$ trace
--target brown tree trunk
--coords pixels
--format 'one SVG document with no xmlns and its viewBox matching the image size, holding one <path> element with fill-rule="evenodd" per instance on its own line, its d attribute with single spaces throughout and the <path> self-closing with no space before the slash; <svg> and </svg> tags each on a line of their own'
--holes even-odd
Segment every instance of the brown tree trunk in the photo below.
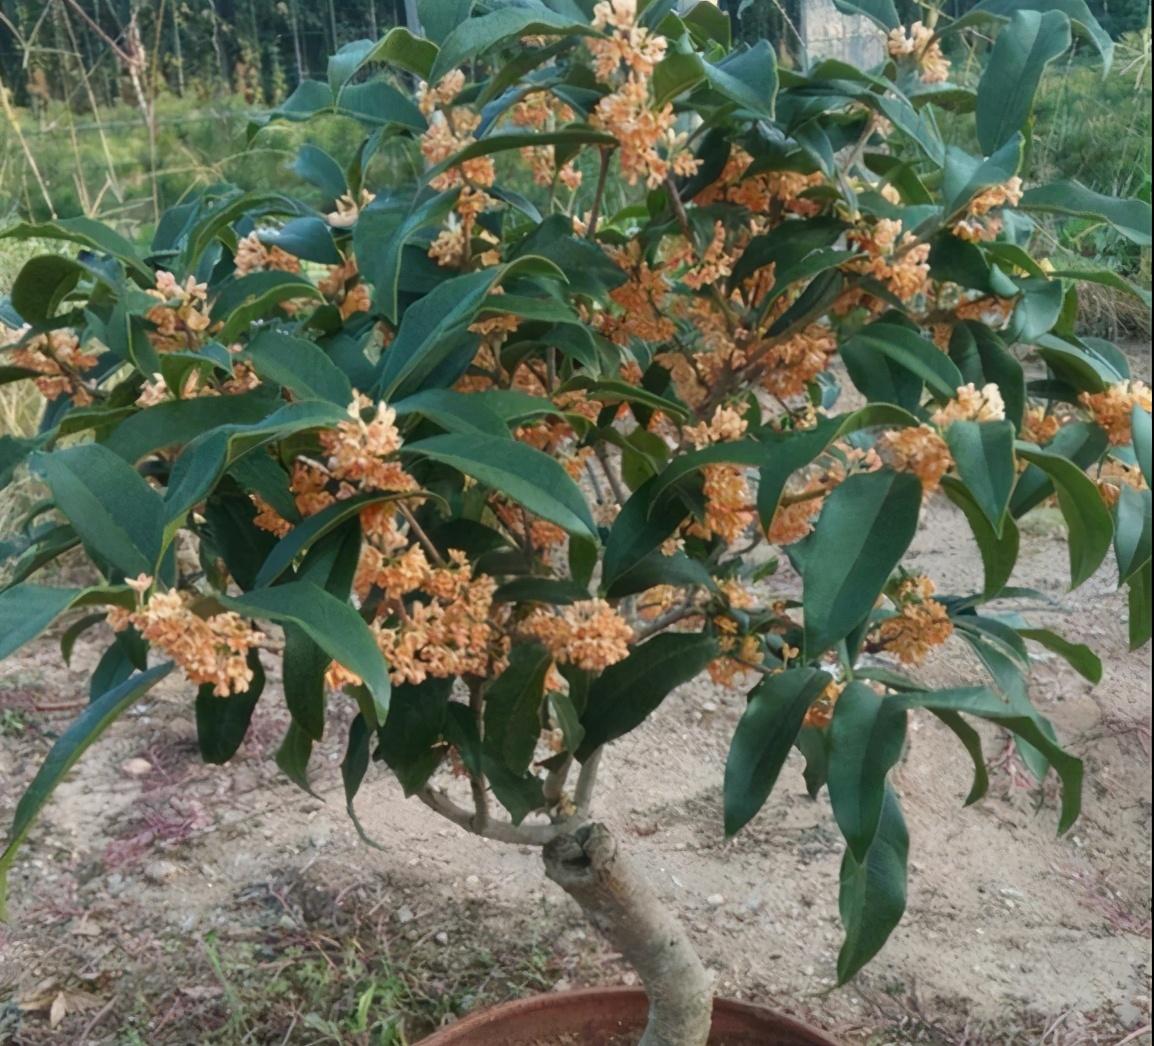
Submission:
<svg viewBox="0 0 1154 1046">
<path fill-rule="evenodd" d="M 543 856 L 547 876 L 568 892 L 581 907 L 592 924 L 636 970 L 644 984 L 650 1003 L 649 1020 L 640 1046 L 707 1046 L 712 1008 L 712 981 L 680 924 L 657 899 L 641 871 L 621 852 L 608 828 L 593 822 L 552 840 L 544 847 Z"/>
</svg>

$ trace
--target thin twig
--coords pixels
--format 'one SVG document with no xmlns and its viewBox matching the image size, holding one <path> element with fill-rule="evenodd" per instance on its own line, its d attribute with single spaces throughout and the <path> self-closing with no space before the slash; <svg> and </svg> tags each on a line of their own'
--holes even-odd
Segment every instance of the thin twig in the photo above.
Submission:
<svg viewBox="0 0 1154 1046">
<path fill-rule="evenodd" d="M 588 818 L 596 785 L 599 767 L 604 747 L 598 747 L 584 762 L 580 771 L 574 795 L 575 813 L 572 819 L 580 823 Z"/>
<path fill-rule="evenodd" d="M 604 194 L 606 188 L 609 168 L 612 156 L 612 149 L 607 147 L 600 147 L 600 166 L 598 179 L 586 234 L 587 238 L 591 240 L 595 238 Z"/>
</svg>

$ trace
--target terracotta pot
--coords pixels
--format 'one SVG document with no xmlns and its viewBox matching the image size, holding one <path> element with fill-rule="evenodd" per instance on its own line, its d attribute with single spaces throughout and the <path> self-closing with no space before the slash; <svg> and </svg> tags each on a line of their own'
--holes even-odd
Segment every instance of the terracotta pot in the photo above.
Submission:
<svg viewBox="0 0 1154 1046">
<path fill-rule="evenodd" d="M 471 1015 L 421 1041 L 420 1046 L 549 1046 L 553 1039 L 566 1035 L 579 1037 L 574 1041 L 591 1046 L 602 1046 L 617 1035 L 633 1035 L 639 1037 L 645 1026 L 648 1005 L 643 991 L 629 988 L 597 988 L 538 996 L 519 1000 Z M 819 1031 L 759 1005 L 717 999 L 714 1009 L 710 1042 L 725 1046 L 837 1046 L 836 1042 Z"/>
</svg>

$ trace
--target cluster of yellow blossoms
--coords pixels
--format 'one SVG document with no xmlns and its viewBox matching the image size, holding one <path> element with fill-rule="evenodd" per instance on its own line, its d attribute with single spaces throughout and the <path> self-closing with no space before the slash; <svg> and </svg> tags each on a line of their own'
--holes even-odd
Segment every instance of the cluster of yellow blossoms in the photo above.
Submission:
<svg viewBox="0 0 1154 1046">
<path fill-rule="evenodd" d="M 925 83 L 942 83 L 949 79 L 950 64 L 943 54 L 933 29 L 918 21 L 912 24 L 908 31 L 900 27 L 892 30 L 887 37 L 887 51 L 890 56 L 898 59 L 910 58 L 919 72 L 921 80 Z"/>
<path fill-rule="evenodd" d="M 536 608 L 520 625 L 520 631 L 542 643 L 556 662 L 575 666 L 591 672 L 598 672 L 628 656 L 630 642 L 634 639 L 634 631 L 617 610 L 601 599 L 589 599 L 553 609 Z"/>
<path fill-rule="evenodd" d="M 1152 402 L 1150 387 L 1140 380 L 1120 382 L 1109 386 L 1102 393 L 1082 393 L 1079 399 L 1100 426 L 1106 431 L 1111 444 L 1116 446 L 1128 444 L 1132 437 L 1132 413 L 1135 406 L 1150 414 Z"/>
<path fill-rule="evenodd" d="M 597 78 L 615 88 L 599 101 L 592 114 L 591 123 L 618 139 L 621 173 L 630 186 L 642 181 L 651 189 L 661 185 L 670 174 L 688 176 L 697 170 L 698 162 L 686 146 L 687 136 L 674 130 L 674 113 L 671 101 L 656 109 L 651 96 L 651 79 L 655 65 L 665 56 L 667 40 L 637 24 L 637 0 L 601 0 L 594 8 L 593 28 L 606 31 L 605 37 L 588 40 Z"/>
<path fill-rule="evenodd" d="M 159 302 L 147 312 L 146 317 L 154 326 L 147 336 L 158 352 L 195 350 L 212 323 L 207 306 L 208 284 L 197 282 L 194 276 L 189 276 L 183 285 L 169 271 L 161 270 L 156 273 L 156 286 L 146 292 Z"/>
<path fill-rule="evenodd" d="M 109 607 L 107 621 L 117 632 L 134 625 L 144 640 L 173 659 L 191 682 L 212 687 L 213 695 L 223 697 L 248 691 L 254 674 L 249 662 L 249 653 L 260 646 L 267 638 L 234 612 L 226 611 L 203 615 L 193 609 L 194 598 L 190 593 L 177 591 L 155 592 L 145 600 L 145 594 L 152 587 L 153 579 L 144 574 L 128 583 L 138 594 L 136 609 L 130 611 L 118 606 Z"/>
<path fill-rule="evenodd" d="M 36 376 L 34 380 L 39 391 L 49 401 L 68 395 L 77 406 L 89 406 L 92 401 L 92 395 L 85 382 L 85 374 L 98 364 L 98 356 L 91 352 L 81 351 L 79 337 L 68 329 L 59 329 L 31 337 L 8 355 L 7 360 L 13 366 L 33 372 Z M 29 328 L 12 329 L 0 324 L 0 347 L 18 343 L 28 335 Z"/>
<path fill-rule="evenodd" d="M 952 227 L 953 234 L 964 240 L 975 242 L 987 241 L 996 238 L 1002 228 L 1001 220 L 990 215 L 991 211 L 1009 205 L 1016 206 L 1020 201 L 1023 194 L 1021 177 L 1014 176 L 1008 182 L 990 187 L 973 198 L 967 206 L 966 215 L 955 223 Z"/>
<path fill-rule="evenodd" d="M 917 574 L 902 581 L 892 599 L 898 612 L 883 621 L 877 631 L 880 648 L 895 655 L 902 664 L 920 665 L 932 649 L 945 643 L 953 633 L 954 627 L 949 618 L 946 607 L 934 599 L 935 586 L 929 578 Z"/>
</svg>

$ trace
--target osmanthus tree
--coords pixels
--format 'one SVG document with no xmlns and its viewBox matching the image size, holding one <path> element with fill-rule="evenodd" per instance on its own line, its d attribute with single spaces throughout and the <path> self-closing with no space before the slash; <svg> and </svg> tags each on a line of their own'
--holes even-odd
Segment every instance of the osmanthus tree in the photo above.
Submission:
<svg viewBox="0 0 1154 1046">
<path fill-rule="evenodd" d="M 214 189 L 166 213 L 147 249 L 88 219 L 17 225 L 6 236 L 66 239 L 80 250 L 32 258 L 4 307 L 5 381 L 35 381 L 47 400 L 39 434 L 0 439 L 3 484 L 28 470 L 46 490 L 5 545 L 0 657 L 64 617 L 63 654 L 89 629 L 107 646 L 92 677 L 91 703 L 59 740 L 19 805 L 0 869 L 6 871 L 53 787 L 104 728 L 171 672 L 190 681 L 203 757 L 223 763 L 241 746 L 272 659 L 281 658 L 289 725 L 277 762 L 302 787 L 332 704 L 355 709 L 342 768 L 349 812 L 373 762 L 383 762 L 411 797 L 479 836 L 544 846 L 544 867 L 639 970 L 653 1001 L 646 1044 L 704 1043 L 712 986 L 690 943 L 592 810 L 597 766 L 608 744 L 642 724 L 672 689 L 704 673 L 748 693 L 724 770 L 724 830 L 733 836 L 760 811 L 793 747 L 801 750 L 810 794 L 825 788 L 846 844 L 838 899 L 846 933 L 837 975 L 847 981 L 881 948 L 904 911 L 908 835 L 888 773 L 901 756 L 909 715 L 937 716 L 973 757 L 972 803 L 987 789 L 978 720 L 1009 730 L 1031 772 L 1061 778 L 1060 831 L 1078 816 L 1082 768 L 1027 696 L 1031 649 L 1048 648 L 1097 681 L 1101 664 L 1087 647 L 1032 625 L 1016 609 L 1043 595 L 1013 585 L 1021 516 L 1052 498 L 1067 522 L 1071 585 L 1084 583 L 1108 558 L 1129 595 L 1133 646 L 1150 636 L 1150 394 L 1113 344 L 1076 333 L 1079 280 L 1132 290 L 1112 272 L 1062 272 L 1030 253 L 1034 214 L 1092 216 L 1149 245 L 1150 207 L 1070 185 L 1023 186 L 1033 92 L 1047 64 L 1081 36 L 1109 62 L 1111 45 L 1080 1 L 988 0 L 953 24 L 900 29 L 888 0 L 855 4 L 889 31 L 887 61 L 869 72 L 826 60 L 803 72 L 778 70 L 769 44 L 731 51 L 728 19 L 706 2 L 679 16 L 661 0 L 430 4 L 426 40 L 401 29 L 341 50 L 323 81 L 306 81 L 272 118 L 304 121 L 342 113 L 366 126 L 364 145 L 342 161 L 306 145 L 294 168 L 326 198 L 318 210 L 293 195 Z M 978 591 L 945 593 L 901 565 L 928 498 L 946 497 L 969 521 L 984 570 Z M 969 644 L 990 674 L 988 685 L 929 691 L 908 671 L 949 638 Z M 996 37 L 976 92 L 949 83 L 942 43 L 971 30 Z M 94 582 L 80 590 L 45 583 L 55 560 L 81 548 Z M 971 114 L 981 156 L 943 142 L 937 110 Z M 365 178 L 382 151 L 413 173 L 403 185 L 374 194 Z M 864 406 L 839 410 L 839 387 L 848 377 Z"/>
</svg>

